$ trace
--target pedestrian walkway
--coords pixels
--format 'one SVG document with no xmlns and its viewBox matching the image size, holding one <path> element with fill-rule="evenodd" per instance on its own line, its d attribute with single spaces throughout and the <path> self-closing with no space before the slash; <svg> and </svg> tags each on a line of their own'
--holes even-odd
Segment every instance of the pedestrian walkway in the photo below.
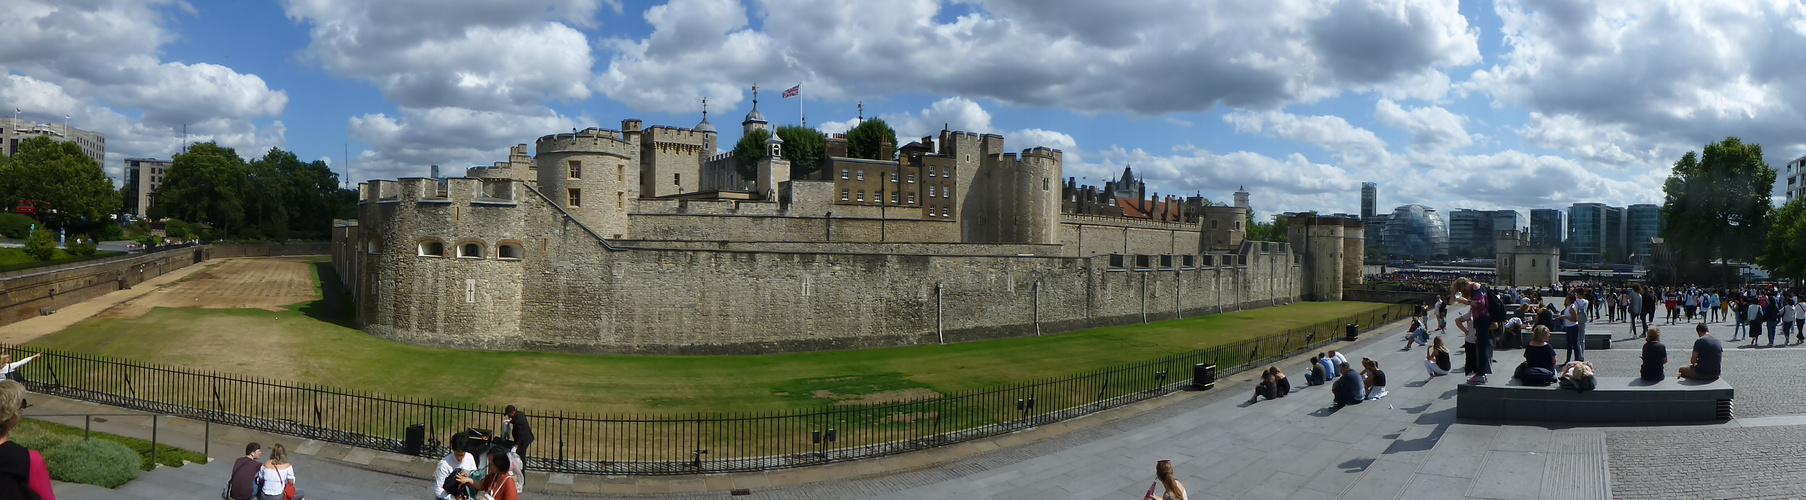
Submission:
<svg viewBox="0 0 1806 500">
<path fill-rule="evenodd" d="M 144 295 L 162 286 L 179 280 L 217 264 L 219 262 L 207 262 L 182 267 L 138 284 L 129 289 L 117 290 L 98 297 L 65 307 L 50 315 L 33 317 L 28 319 L 0 326 L 0 344 L 17 345 L 27 343 L 49 334 L 61 331 L 118 304 Z"/>
</svg>

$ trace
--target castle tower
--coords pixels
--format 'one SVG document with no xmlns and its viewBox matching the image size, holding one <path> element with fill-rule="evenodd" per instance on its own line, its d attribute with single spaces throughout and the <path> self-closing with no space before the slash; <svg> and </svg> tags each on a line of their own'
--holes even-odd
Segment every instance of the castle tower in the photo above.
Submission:
<svg viewBox="0 0 1806 500">
<path fill-rule="evenodd" d="M 782 139 L 773 133 L 765 143 L 767 150 L 767 156 L 758 163 L 758 177 L 755 181 L 757 193 L 768 200 L 777 200 L 776 189 L 780 183 L 788 181 L 790 177 L 790 165 L 782 156 Z"/>
<path fill-rule="evenodd" d="M 625 238 L 628 227 L 628 213 L 640 195 L 640 172 L 639 159 L 641 135 L 639 120 L 624 120 L 622 131 L 590 129 L 572 133 L 543 136 L 537 140 L 535 161 L 538 173 L 538 189 L 546 196 L 592 230 L 606 238 Z"/>
<path fill-rule="evenodd" d="M 1303 266 L 1300 294 L 1304 300 L 1319 301 L 1341 301 L 1344 273 L 1344 223 L 1336 218 L 1319 217 L 1315 214 L 1300 214 L 1292 217 L 1288 225 L 1289 240 L 1293 251 L 1298 253 Z"/>
<path fill-rule="evenodd" d="M 1013 189 L 1012 217 L 1015 228 L 1016 241 L 1035 244 L 1058 244 L 1059 214 L 1061 195 L 1055 181 L 1062 176 L 1063 152 L 1042 147 L 1021 151 L 1019 161 L 1015 166 Z M 975 186 L 965 186 L 966 190 L 972 190 Z"/>
<path fill-rule="evenodd" d="M 1245 191 L 1245 187 L 1238 187 L 1238 191 L 1233 194 L 1234 206 L 1242 208 L 1250 208 L 1249 201 L 1250 194 Z"/>
<path fill-rule="evenodd" d="M 743 129 L 743 134 L 749 134 L 756 129 L 765 129 L 768 133 L 774 132 L 771 128 L 763 115 L 757 108 L 757 86 L 756 84 L 751 87 L 752 95 L 752 109 L 746 116 L 742 123 Z"/>
<path fill-rule="evenodd" d="M 1342 286 L 1364 284 L 1363 270 L 1365 255 L 1365 242 L 1364 238 L 1365 224 L 1362 220 L 1351 218 L 1344 218 L 1342 222 L 1343 226 L 1342 267 Z"/>
</svg>

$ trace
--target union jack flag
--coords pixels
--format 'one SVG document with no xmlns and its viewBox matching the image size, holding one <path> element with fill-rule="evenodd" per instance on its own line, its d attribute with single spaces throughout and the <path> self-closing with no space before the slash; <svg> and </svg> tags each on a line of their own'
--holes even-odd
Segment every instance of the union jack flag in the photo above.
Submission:
<svg viewBox="0 0 1806 500">
<path fill-rule="evenodd" d="M 782 98 L 786 98 L 795 97 L 800 95 L 800 84 L 798 85 L 786 90 L 782 94 Z"/>
</svg>

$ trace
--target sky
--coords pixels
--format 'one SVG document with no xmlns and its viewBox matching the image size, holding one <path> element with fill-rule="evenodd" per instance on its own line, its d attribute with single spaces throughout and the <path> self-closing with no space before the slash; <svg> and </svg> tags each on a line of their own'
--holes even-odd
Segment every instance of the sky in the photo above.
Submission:
<svg viewBox="0 0 1806 500">
<path fill-rule="evenodd" d="M 1081 0 L 673 0 L 666 3 L 608 0 L 203 0 L 0 0 L 0 106 L 18 109 L 22 118 L 106 133 L 106 172 L 118 178 L 126 157 L 169 158 L 187 142 L 216 141 L 249 158 L 276 146 L 327 163 L 356 180 L 425 175 L 434 163 L 452 172 L 505 159 L 507 147 L 573 128 L 618 128 L 622 119 L 689 128 L 707 115 L 731 148 L 758 84 L 758 107 L 770 121 L 842 133 L 861 116 L 885 118 L 903 142 L 947 129 L 1002 134 L 1011 150 L 1042 146 L 1063 150 L 1066 175 L 1099 185 L 1131 166 L 1152 192 L 1224 200 L 1244 186 L 1258 214 L 1298 211 L 1359 213 L 1361 181 L 1379 183 L 1381 211 L 1415 202 L 1442 210 L 1563 208 L 1576 202 L 1661 203 L 1661 182 L 1682 154 L 1732 135 L 1760 145 L 1776 170 L 1806 152 L 1806 8 L 1797 0 L 1583 2 L 1566 0 L 1257 0 L 1100 2 Z M 798 84 L 802 96 L 783 100 L 779 92 Z"/>
</svg>

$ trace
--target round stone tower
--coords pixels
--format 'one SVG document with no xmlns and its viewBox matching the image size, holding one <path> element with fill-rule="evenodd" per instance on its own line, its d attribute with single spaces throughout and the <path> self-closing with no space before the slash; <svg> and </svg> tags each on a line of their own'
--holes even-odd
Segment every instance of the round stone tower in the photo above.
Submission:
<svg viewBox="0 0 1806 500">
<path fill-rule="evenodd" d="M 1315 214 L 1299 214 L 1291 217 L 1287 228 L 1292 250 L 1298 254 L 1303 265 L 1301 295 L 1304 300 L 1319 301 L 1341 301 L 1344 276 L 1345 230 L 1342 219 L 1330 217 L 1321 217 Z"/>
<path fill-rule="evenodd" d="M 640 135 L 640 120 L 625 120 L 621 131 L 589 129 L 573 133 L 543 136 L 537 140 L 535 163 L 537 167 L 539 190 L 578 221 L 605 238 L 624 238 L 628 228 L 626 215 L 639 195 L 639 173 L 638 158 Z"/>
<path fill-rule="evenodd" d="M 1063 152 L 1038 146 L 1021 152 L 1012 188 L 1014 205 L 1012 216 L 1015 220 L 1019 241 L 1034 244 L 1058 244 L 1058 221 L 1060 205 Z M 969 186 L 959 186 L 965 189 L 974 188 Z"/>
<path fill-rule="evenodd" d="M 1358 219 L 1346 216 L 1342 221 L 1343 230 L 1342 279 L 1342 285 L 1357 285 L 1364 282 L 1364 276 L 1363 272 L 1365 243 L 1364 238 L 1364 222 Z"/>
</svg>

